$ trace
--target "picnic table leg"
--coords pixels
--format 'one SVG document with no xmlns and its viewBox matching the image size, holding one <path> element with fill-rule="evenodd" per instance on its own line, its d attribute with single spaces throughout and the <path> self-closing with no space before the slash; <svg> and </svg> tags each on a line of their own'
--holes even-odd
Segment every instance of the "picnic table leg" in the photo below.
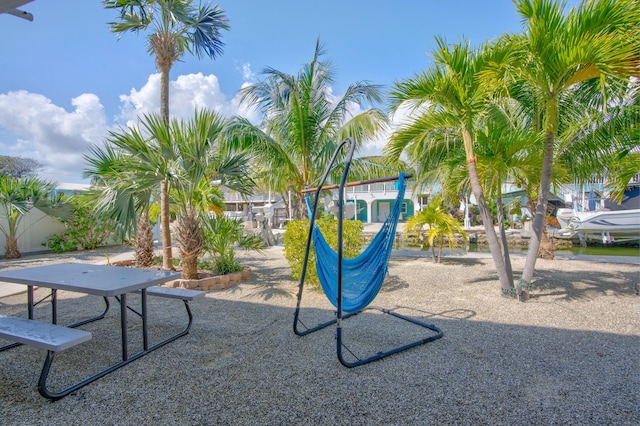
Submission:
<svg viewBox="0 0 640 426">
<path fill-rule="evenodd" d="M 121 295 L 120 296 L 120 300 L 121 310 L 120 314 L 121 320 L 121 325 L 122 347 L 122 358 L 125 362 L 128 358 L 128 347 L 127 324 L 127 297 L 126 293 Z"/>
<path fill-rule="evenodd" d="M 34 287 L 28 284 L 27 289 L 28 310 L 28 318 L 30 319 L 34 319 Z"/>
<path fill-rule="evenodd" d="M 141 292 L 141 307 L 142 313 L 141 318 L 142 316 L 143 338 L 143 350 L 146 351 L 148 350 L 148 331 L 147 326 L 148 328 L 147 317 L 147 290 L 145 287 Z"/>
<path fill-rule="evenodd" d="M 57 324 L 57 290 L 52 288 L 51 292 L 51 296 L 52 316 L 52 324 Z"/>
<path fill-rule="evenodd" d="M 68 327 L 74 328 L 92 322 L 102 319 L 106 316 L 107 313 L 110 308 L 110 303 L 107 297 L 103 297 L 104 302 L 105 304 L 105 308 L 102 313 L 96 316 L 68 325 Z"/>
</svg>

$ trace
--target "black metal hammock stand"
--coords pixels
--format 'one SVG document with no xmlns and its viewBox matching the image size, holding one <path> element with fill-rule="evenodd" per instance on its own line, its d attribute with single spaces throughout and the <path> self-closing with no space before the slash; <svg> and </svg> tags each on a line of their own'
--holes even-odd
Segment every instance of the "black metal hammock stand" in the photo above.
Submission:
<svg viewBox="0 0 640 426">
<path fill-rule="evenodd" d="M 359 366 L 440 338 L 444 335 L 438 327 L 386 309 L 369 306 L 380 290 L 388 269 L 388 264 L 405 190 L 405 178 L 411 177 L 402 173 L 397 177 L 390 177 L 352 183 L 346 182 L 355 146 L 350 137 L 339 144 L 317 188 L 304 190 L 303 192 L 316 192 L 312 207 L 307 197 L 307 204 L 310 214 L 310 224 L 301 276 L 293 325 L 294 333 L 299 336 L 304 336 L 332 325 L 336 324 L 336 347 L 338 360 L 346 367 Z M 346 259 L 343 256 L 343 224 L 344 190 L 345 186 L 351 186 L 398 180 L 398 197 L 381 229 L 368 246 L 358 257 Z M 368 309 L 373 309 L 430 330 L 430 334 L 423 338 L 386 351 L 378 352 L 371 356 L 360 359 L 343 344 L 343 320 L 356 315 Z M 329 321 L 307 328 L 300 319 L 301 304 L 304 284 L 312 241 L 316 252 L 316 267 L 321 285 L 327 297 L 336 309 L 336 317 Z M 337 253 L 326 242 L 315 222 L 320 190 L 339 188 L 338 207 L 338 234 Z M 340 184 L 324 186 L 327 178 L 332 169 L 340 151 L 349 142 L 351 145 L 346 157 L 345 165 Z M 343 348 L 357 360 L 348 362 L 343 355 Z"/>
</svg>

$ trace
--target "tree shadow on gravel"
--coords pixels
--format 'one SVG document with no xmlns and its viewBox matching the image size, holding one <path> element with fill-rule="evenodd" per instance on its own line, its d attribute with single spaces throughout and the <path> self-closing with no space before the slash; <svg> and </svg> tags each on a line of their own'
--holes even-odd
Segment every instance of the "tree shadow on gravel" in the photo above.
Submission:
<svg viewBox="0 0 640 426">
<path fill-rule="evenodd" d="M 626 296 L 635 295 L 636 285 L 640 282 L 640 278 L 636 272 L 606 272 L 597 270 L 580 272 L 572 271 L 565 271 L 559 269 L 536 271 L 532 296 L 538 298 L 552 297 L 570 301 L 606 295 Z"/>
</svg>

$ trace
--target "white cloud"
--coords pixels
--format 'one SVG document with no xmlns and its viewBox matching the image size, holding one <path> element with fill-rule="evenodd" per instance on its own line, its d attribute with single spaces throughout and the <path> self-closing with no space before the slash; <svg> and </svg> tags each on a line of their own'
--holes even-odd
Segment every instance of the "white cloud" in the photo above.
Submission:
<svg viewBox="0 0 640 426">
<path fill-rule="evenodd" d="M 109 130 L 114 127 L 114 123 L 108 123 L 103 105 L 95 94 L 87 93 L 79 95 L 71 100 L 73 111 L 54 104 L 47 96 L 22 90 L 0 94 L 0 154 L 35 159 L 46 166 L 41 172 L 42 177 L 59 182 L 83 182 L 82 175 L 85 164 L 83 157 L 88 151 L 89 146 L 102 144 Z M 198 73 L 178 76 L 176 80 L 170 82 L 170 113 L 172 117 L 191 118 L 196 108 L 206 108 L 214 110 L 227 117 L 239 115 L 255 121 L 257 112 L 245 107 L 240 107 L 238 95 L 230 100 L 222 93 L 216 76 Z M 159 94 L 160 74 L 152 74 L 140 89 L 133 88 L 128 95 L 120 95 L 122 106 L 117 121 L 123 124 L 132 124 L 140 115 L 159 112 Z M 247 64 L 247 76 L 252 75 Z"/>
<path fill-rule="evenodd" d="M 393 114 L 389 115 L 389 126 L 385 129 L 379 132 L 374 139 L 367 141 L 359 152 L 359 156 L 364 156 L 381 155 L 391 136 L 400 126 L 408 124 L 412 120 L 416 118 L 426 106 L 417 109 L 417 110 L 407 105 L 400 105 Z"/>
<path fill-rule="evenodd" d="M 242 73 L 244 81 L 249 82 L 251 82 L 255 80 L 256 76 L 254 72 L 252 71 L 250 63 L 244 63 L 242 66 Z"/>
<path fill-rule="evenodd" d="M 42 95 L 21 90 L 0 94 L 0 126 L 4 131 L 0 146 L 3 155 L 17 156 L 35 159 L 46 166 L 41 174 L 44 178 L 61 182 L 68 180 L 80 180 L 84 165 L 82 157 L 88 146 L 99 143 L 106 134 L 106 122 L 104 108 L 95 94 L 84 94 L 72 99 L 71 103 L 75 109 L 70 112 L 59 106 L 53 104 L 51 100 Z"/>
<path fill-rule="evenodd" d="M 169 98 L 169 111 L 171 116 L 186 119 L 193 117 L 195 109 L 205 109 L 213 110 L 227 117 L 240 115 L 251 118 L 251 112 L 243 108 L 239 108 L 237 97 L 230 100 L 221 92 L 218 79 L 214 74 L 205 75 L 198 73 L 178 76 L 176 80 L 170 81 Z M 121 111 L 120 119 L 129 125 L 138 120 L 136 119 L 144 114 L 157 113 L 160 108 L 160 74 L 156 73 L 149 76 L 145 85 L 138 90 L 133 88 L 128 95 L 121 95 L 120 99 L 123 104 Z"/>
<path fill-rule="evenodd" d="M 43 177 L 60 182 L 82 182 L 82 172 L 85 167 L 83 156 L 91 145 L 101 145 L 108 131 L 115 124 L 107 122 L 105 110 L 96 94 L 87 93 L 79 95 L 71 100 L 73 108 L 70 112 L 43 95 L 24 91 L 13 91 L 0 95 L 0 154 L 34 159 L 44 164 Z M 206 108 L 214 110 L 227 117 L 240 115 L 256 123 L 258 112 L 253 108 L 240 104 L 239 93 L 230 98 L 221 92 L 217 76 L 198 73 L 178 76 L 176 80 L 170 82 L 170 113 L 172 117 L 191 118 L 196 108 Z M 123 124 L 132 124 L 140 115 L 159 112 L 159 94 L 160 74 L 151 74 L 143 87 L 130 89 L 129 94 L 120 96 L 122 106 L 117 121 Z M 389 133 L 381 134 L 377 139 L 367 142 L 359 155 L 378 155 L 387 142 Z M 254 77 L 249 64 L 245 64 L 242 69 L 246 87 Z M 393 119 L 394 124 L 407 119 L 408 113 L 400 110 Z M 362 111 L 358 104 L 349 104 L 349 113 L 354 116 Z"/>
</svg>

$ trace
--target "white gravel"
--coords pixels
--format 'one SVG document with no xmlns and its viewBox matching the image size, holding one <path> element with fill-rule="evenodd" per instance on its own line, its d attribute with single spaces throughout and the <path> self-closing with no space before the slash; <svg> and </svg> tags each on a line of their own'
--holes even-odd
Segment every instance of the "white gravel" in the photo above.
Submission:
<svg viewBox="0 0 640 426">
<path fill-rule="evenodd" d="M 392 257 L 387 283 L 374 303 L 434 324 L 444 330 L 443 338 L 361 367 L 346 369 L 337 360 L 333 327 L 302 338 L 291 331 L 298 283 L 292 280 L 280 246 L 261 254 L 240 255 L 240 260 L 252 269 L 253 279 L 224 291 L 213 291 L 191 303 L 196 320 L 190 334 L 102 378 L 53 404 L 39 395 L 35 387 L 45 353 L 23 346 L 0 353 L 0 425 L 269 425 L 328 424 L 349 425 L 638 425 L 640 421 L 640 299 L 633 288 L 640 283 L 640 265 L 563 260 L 537 262 L 535 297 L 525 303 L 502 297 L 491 259 L 465 257 L 445 258 L 442 264 L 433 264 L 429 258 Z M 69 384 L 118 360 L 118 307 L 113 306 L 106 319 L 82 327 L 94 333 L 92 341 L 57 355 L 50 386 Z M 394 318 L 368 311 L 344 322 L 344 338 L 350 350 L 364 357 L 395 344 L 423 336 L 424 331 Z M 181 302 L 152 298 L 150 322 L 152 339 L 183 327 L 185 317 Z M 101 299 L 61 291 L 59 306 L 60 323 L 89 315 L 101 307 Z M 334 313 L 322 294 L 309 291 L 304 293 L 302 318 L 309 325 Z M 101 251 L 75 254 L 73 259 L 51 255 L 0 262 L 0 268 L 32 266 L 53 260 L 95 262 L 105 259 Z M 24 315 L 25 294 L 0 298 L 0 313 Z M 132 315 L 130 351 L 137 349 L 140 325 Z M 43 302 L 37 309 L 39 319 L 48 319 L 49 305 Z M 525 259 L 513 258 L 515 272 L 521 272 Z"/>
</svg>

